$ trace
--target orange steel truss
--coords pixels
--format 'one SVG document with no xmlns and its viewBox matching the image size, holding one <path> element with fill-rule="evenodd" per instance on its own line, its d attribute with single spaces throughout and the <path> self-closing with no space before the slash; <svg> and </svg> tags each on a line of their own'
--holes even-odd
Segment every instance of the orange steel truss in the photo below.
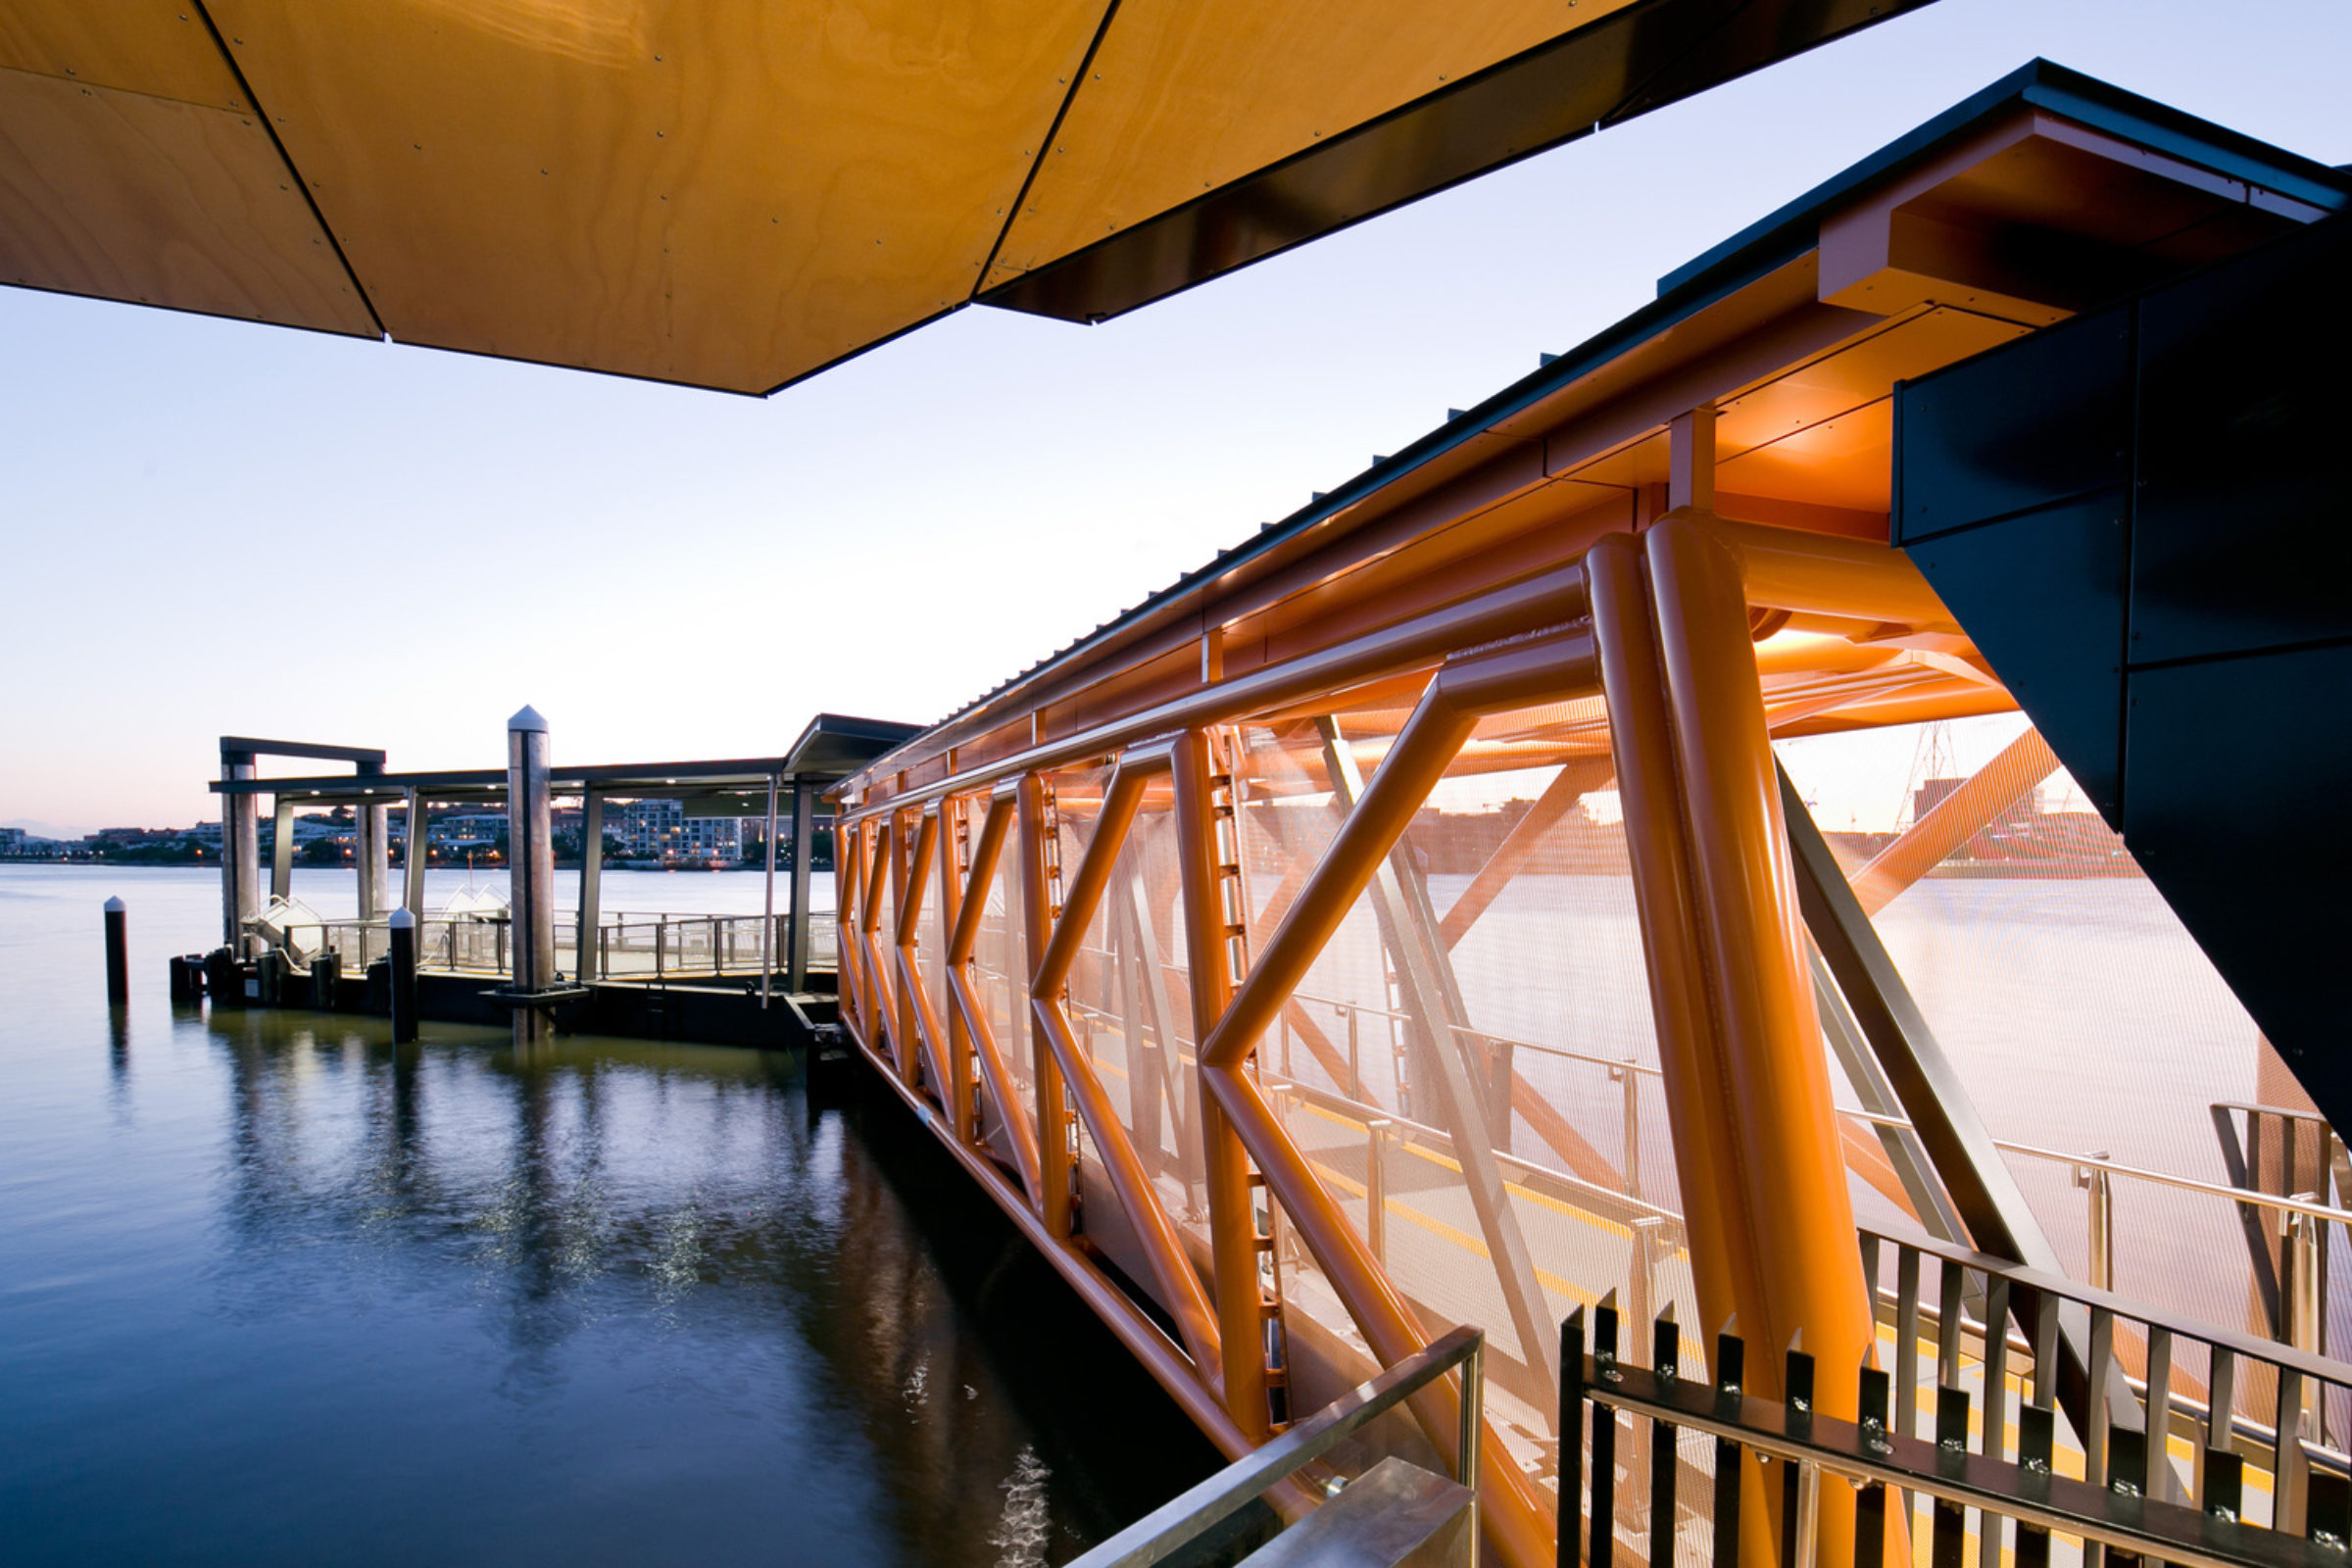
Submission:
<svg viewBox="0 0 2352 1568">
<path fill-rule="evenodd" d="M 1984 686 L 1841 637 L 1755 635 L 1792 615 L 1848 618 L 1886 635 L 1949 635 L 1949 618 L 1902 558 L 1881 546 L 1742 526 L 1687 507 L 1638 534 L 1606 533 L 1578 560 L 1004 757 L 844 802 L 844 867 L 843 1019 L 864 1053 L 1210 1436 L 1235 1454 L 1262 1440 L 1284 1414 L 1268 1394 L 1288 1377 L 1269 1321 L 1308 1310 L 1274 1290 L 1273 1231 L 1292 1234 L 1347 1316 L 1342 1328 L 1369 1361 L 1398 1361 L 1444 1332 L 1397 1283 L 1317 1158 L 1296 1139 L 1262 1059 L 1271 1034 L 1305 1017 L 1298 992 L 1351 910 L 1396 873 L 1407 831 L 1449 771 L 1551 763 L 1552 782 L 1447 909 L 1436 946 L 1456 948 L 1575 803 L 1611 782 L 1622 802 L 1699 1313 L 1774 1343 L 1798 1331 L 1824 1358 L 1857 1362 L 1871 1340 L 1838 1123 L 1814 1019 L 1768 737 L 1774 713 L 1950 698 L 1967 709 Z M 1169 814 L 1189 1012 L 1198 1204 L 1160 1173 L 1073 1017 L 1071 986 L 1147 807 Z M 1358 788 L 1332 792 L 1336 828 L 1319 855 L 1283 867 L 1258 911 L 1236 886 L 1236 728 L 1285 714 L 1395 706 L 1412 702 Z M 1556 1378 L 1551 1310 L 1514 1215 L 1529 1187 L 1493 1150 L 1495 1109 L 1472 1052 L 1435 1053 L 1424 1114 L 1448 1132 L 1478 1228 L 1464 1251 L 1494 1270 L 1529 1392 Z M 1485 1437 L 1488 1543 L 1503 1561 L 1529 1566 L 1553 1557 L 1554 1502 L 1523 1441 L 1491 1418 Z M 1577 1181 L 1616 1181 L 1616 1168 L 1515 1071 L 1501 1099 Z M 974 953 L 989 920 L 1017 931 L 1028 1005 L 1009 1030 L 985 1000 Z M 1073 766 L 1107 767 L 1083 849 L 1067 863 L 1049 842 L 1049 795 Z M 1436 1391 L 1414 1406 L 1425 1442 L 1447 1461 L 1459 1416 Z M 920 916 L 928 897 L 947 931 L 944 997 L 918 960 Z M 1533 710 L 1540 739 L 1489 742 L 1481 720 Z M 1001 863 L 1016 862 L 1018 899 L 990 904 Z M 1339 1050 L 1318 1026 L 1298 1035 L 1335 1067 Z M 1009 1063 L 1025 1035 L 1034 1069 L 1024 1084 Z M 1116 1263 L 1093 1238 L 1115 1227 L 1124 1246 Z M 2016 799 L 1993 781 L 1991 811 Z"/>
<path fill-rule="evenodd" d="M 1952 1196 L 1836 1106 L 1775 740 L 2014 710 L 2008 692 L 1889 535 L 1891 386 L 2039 328 L 2074 309 L 2065 278 L 1979 271 L 2016 213 L 2060 211 L 2089 248 L 2136 234 L 2121 182 L 2175 182 L 2166 199 L 2222 208 L 2190 175 L 2045 110 L 1986 99 L 1891 172 L 1825 186 L 1812 211 L 1705 268 L 1571 365 L 1536 376 L 914 739 L 841 787 L 842 1019 L 862 1053 L 1210 1437 L 1237 1456 L 1286 1421 L 1467 1320 L 1489 1335 L 1482 1524 L 1492 1559 L 1528 1568 L 1555 1560 L 1557 1350 L 1553 1327 L 1568 1308 L 1624 1288 L 1636 1323 L 1673 1306 L 1690 1361 L 1736 1315 L 1756 1393 L 1778 1395 L 1779 1349 L 1798 1335 L 1824 1367 L 1860 1365 L 1876 1336 L 1855 1232 L 1851 1181 L 1909 1210 Z M 2032 729 L 1853 874 L 1862 908 L 1875 911 L 2050 776 L 2057 760 Z M 1433 1387 L 1387 1443 L 1450 1464 L 1459 1390 Z M 1777 1487 L 1742 1511 L 1747 1561 L 1775 1556 Z M 1823 1551 L 1850 1546 L 1851 1503 L 1824 1497 Z M 1850 1419 L 1853 1381 L 1827 1377 L 1821 1407 Z M 1535 1039 L 1533 997 L 1576 1029 Z M 2218 246 L 2306 220 L 2282 207 Z M 1936 221 L 1909 225 L 1904 204 L 1932 202 Z"/>
</svg>

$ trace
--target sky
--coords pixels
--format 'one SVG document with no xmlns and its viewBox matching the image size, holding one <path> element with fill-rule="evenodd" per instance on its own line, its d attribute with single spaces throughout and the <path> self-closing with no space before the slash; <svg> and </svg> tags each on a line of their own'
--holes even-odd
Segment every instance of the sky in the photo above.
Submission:
<svg viewBox="0 0 2352 1568">
<path fill-rule="evenodd" d="M 506 717 L 527 702 L 548 716 L 559 759 L 605 761 L 778 754 L 818 710 L 931 722 L 1309 498 L 1646 302 L 1659 275 L 2037 54 L 2330 164 L 2352 162 L 2352 3 L 2285 0 L 2223 8 L 2166 0 L 1942 0 L 1914 14 L 1098 327 L 971 308 L 765 401 L 0 288 L 0 819 L 83 830 L 212 818 L 220 734 L 256 734 L 387 748 L 393 768 L 498 766 Z M 1803 785 L 1840 826 L 1844 771 L 1826 763 Z M 1963 764 L 2006 736 L 1959 736 Z"/>
</svg>

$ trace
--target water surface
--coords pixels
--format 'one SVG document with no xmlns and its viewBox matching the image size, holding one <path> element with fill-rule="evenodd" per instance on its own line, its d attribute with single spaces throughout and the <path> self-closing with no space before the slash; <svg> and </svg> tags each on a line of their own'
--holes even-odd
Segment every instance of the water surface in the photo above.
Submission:
<svg viewBox="0 0 2352 1568">
<path fill-rule="evenodd" d="M 165 956 L 217 943 L 220 884 L 203 871 L 0 866 L 0 1559 L 10 1563 L 1035 1563 L 1063 1560 L 1209 1471 L 1215 1454 L 897 1105 L 820 1084 L 787 1054 L 572 1039 L 521 1062 L 494 1032 L 433 1025 L 421 1046 L 395 1050 L 379 1020 L 292 1012 L 172 1010 L 165 1000 Z M 98 906 L 111 893 L 131 908 L 133 1003 L 112 1015 L 104 1003 Z M 693 878 L 758 899 L 757 877 Z"/>
</svg>

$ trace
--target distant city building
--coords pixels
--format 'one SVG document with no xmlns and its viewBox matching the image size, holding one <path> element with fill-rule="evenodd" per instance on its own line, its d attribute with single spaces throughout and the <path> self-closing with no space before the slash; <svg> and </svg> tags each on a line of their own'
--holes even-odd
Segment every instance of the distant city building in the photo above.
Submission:
<svg viewBox="0 0 2352 1568">
<path fill-rule="evenodd" d="M 494 847 L 507 828 L 509 816 L 503 812 L 453 812 L 428 820 L 428 844 L 446 851 L 489 850 Z"/>
<path fill-rule="evenodd" d="M 608 829 L 620 839 L 624 856 L 632 859 L 698 860 L 740 858 L 743 842 L 743 819 L 735 817 L 687 817 L 681 802 L 674 800 L 650 800 L 625 803 L 618 808 L 617 827 Z"/>
<path fill-rule="evenodd" d="M 24 854 L 28 840 L 26 833 L 22 828 L 0 828 L 0 856 L 16 856 Z"/>
</svg>

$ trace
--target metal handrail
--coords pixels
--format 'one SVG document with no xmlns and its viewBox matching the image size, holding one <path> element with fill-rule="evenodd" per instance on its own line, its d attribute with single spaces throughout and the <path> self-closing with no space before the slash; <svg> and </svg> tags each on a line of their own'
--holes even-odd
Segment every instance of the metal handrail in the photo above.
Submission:
<svg viewBox="0 0 2352 1568">
<path fill-rule="evenodd" d="M 2313 1568 L 2344 1562 L 2343 1543 L 2330 1519 L 2308 1539 L 2240 1522 L 2233 1498 L 2195 1508 L 2157 1500 L 2126 1481 L 2103 1485 L 2053 1474 L 2045 1455 L 2022 1456 L 2019 1463 L 1965 1450 L 1970 1396 L 1957 1388 L 1943 1391 L 1950 1408 L 1938 1408 L 1938 1440 L 1923 1441 L 1871 1414 L 1870 1379 L 1881 1379 L 1875 1399 L 1885 1400 L 1884 1375 L 1863 1370 L 1865 1419 L 1857 1425 L 1814 1414 L 1812 1358 L 1791 1350 L 1787 1402 L 1768 1400 L 1743 1393 L 1737 1370 L 1718 1384 L 1620 1363 L 1614 1353 L 1614 1324 L 1600 1328 L 1601 1354 L 1583 1356 L 1584 1313 L 1578 1312 L 1564 1336 L 1575 1348 L 1574 1376 L 1563 1390 L 1562 1433 L 1581 1432 L 1584 1400 L 1647 1419 L 1659 1429 L 1649 1447 L 1653 1457 L 1678 1451 L 1663 1433 L 1688 1429 L 1717 1440 L 1718 1509 L 1715 1561 L 1723 1568 L 1737 1555 L 1737 1532 L 1724 1527 L 1723 1507 L 1737 1507 L 1740 1486 L 1722 1487 L 1727 1450 L 1740 1449 L 1795 1467 L 1795 1568 L 1816 1562 L 1820 1480 L 1825 1475 L 1886 1497 L 1906 1492 L 1935 1501 L 1938 1554 L 1960 1552 L 1963 1509 L 2014 1521 L 2023 1529 L 2069 1536 L 2181 1568 Z M 1614 1418 L 1594 1424 L 1594 1562 L 1610 1511 L 1602 1500 L 1602 1427 L 1615 1427 Z M 1856 1561 L 1879 1561 L 1866 1529 L 1857 1525 Z M 1727 1335 L 1719 1342 L 1718 1362 L 1740 1365 L 1739 1342 Z"/>
<path fill-rule="evenodd" d="M 2002 1151 L 2079 1168 L 2095 1170 L 2225 1200 L 2352 1225 L 2352 1210 L 2291 1197 L 2279 1197 L 2129 1165 L 2098 1155 L 2077 1154 L 1995 1139 L 1992 1146 Z M 1838 1113 L 1876 1126 L 1917 1131 L 1908 1119 L 1840 1106 Z"/>
<path fill-rule="evenodd" d="M 1068 1568 L 1151 1568 L 1192 1544 L 1296 1471 L 1318 1458 L 1364 1426 L 1459 1365 L 1463 1375 L 1456 1480 L 1472 1492 L 1470 1540 L 1476 1541 L 1477 1461 L 1483 1403 L 1483 1332 L 1464 1325 L 1333 1401 L 1321 1410 L 1075 1559 Z"/>
</svg>

